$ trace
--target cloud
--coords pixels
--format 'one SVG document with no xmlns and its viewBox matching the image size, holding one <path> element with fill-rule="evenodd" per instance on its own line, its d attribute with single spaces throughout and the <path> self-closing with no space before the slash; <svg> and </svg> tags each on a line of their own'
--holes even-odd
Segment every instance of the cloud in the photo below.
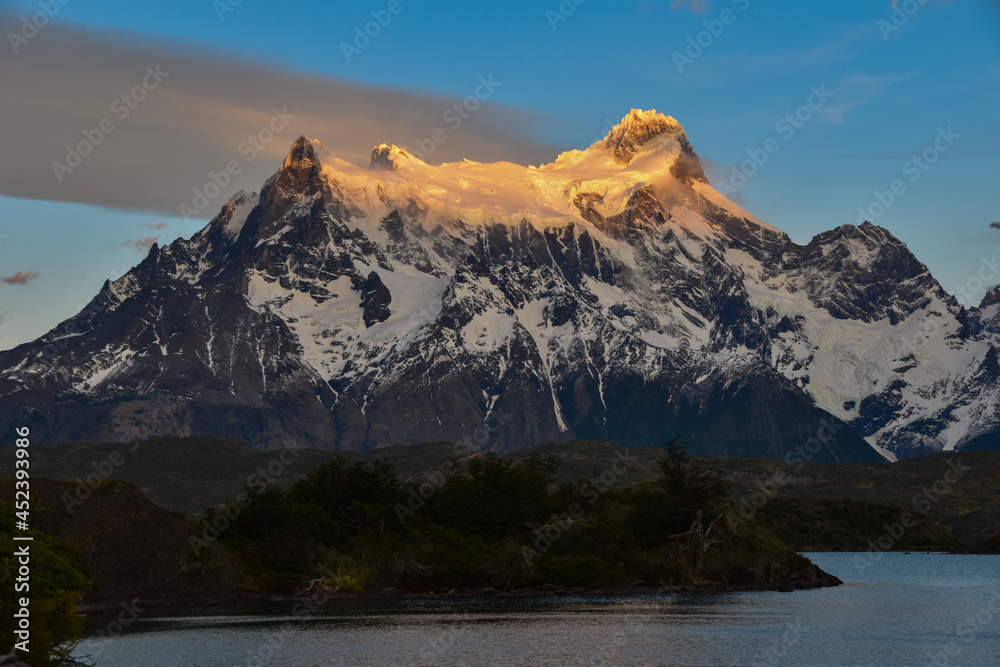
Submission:
<svg viewBox="0 0 1000 667">
<path fill-rule="evenodd" d="M 860 152 L 810 151 L 793 151 L 796 155 L 808 157 L 835 158 L 903 162 L 915 159 L 932 144 L 937 134 L 926 130 L 910 133 L 908 145 L 888 150 Z M 995 146 L 1000 139 L 1000 131 L 960 133 L 961 141 L 956 142 L 947 152 L 948 160 L 986 158 L 995 158 L 996 154 Z"/>
<path fill-rule="evenodd" d="M 5 311 L 1 313 L 0 314 L 0 324 L 2 324 L 4 320 L 8 315 L 10 311 Z"/>
<path fill-rule="evenodd" d="M 839 78 L 830 86 L 835 95 L 833 103 L 825 105 L 816 112 L 830 125 L 842 125 L 849 121 L 848 113 L 867 105 L 873 100 L 878 99 L 881 94 L 892 85 L 907 81 L 919 75 L 919 71 L 880 74 L 854 73 L 848 74 Z"/>
<path fill-rule="evenodd" d="M 256 189 L 275 172 L 298 134 L 315 137 L 345 160 L 367 166 L 372 147 L 384 141 L 413 149 L 417 140 L 428 140 L 438 127 L 448 135 L 427 160 L 433 163 L 469 158 L 481 161 L 508 160 L 526 165 L 552 161 L 560 151 L 526 135 L 551 120 L 485 100 L 456 130 L 443 115 L 482 84 L 472 76 L 453 98 L 378 87 L 328 77 L 292 72 L 248 58 L 147 34 L 93 29 L 52 20 L 46 27 L 44 42 L 33 43 L 30 55 L 0 57 L 0 75 L 5 93 L 0 97 L 0 127 L 18 129 L 0 134 L 0 194 L 25 198 L 73 202 L 178 215 L 180 203 L 191 203 L 193 188 L 202 188 L 231 161 L 237 161 L 241 171 L 205 213 L 212 216 L 237 189 Z M 295 118 L 256 154 L 240 153 L 240 145 L 269 125 L 274 109 L 284 109 Z M 101 142 L 59 183 L 52 162 L 67 163 L 67 147 L 87 141 L 87 133 Z M 19 30 L 20 17 L 0 9 L 0 34 Z M 120 98 L 136 90 L 144 98 L 123 120 L 125 105 Z M 143 80 L 152 85 L 146 67 L 164 72 L 155 88 L 142 91 Z M 104 118 L 114 127 L 110 132 L 99 131 Z M 495 76 L 500 86 L 512 85 Z"/>
<path fill-rule="evenodd" d="M 674 0 L 671 4 L 671 9 L 686 9 L 700 16 L 702 16 L 706 14 L 710 8 L 709 3 L 705 0 Z"/>
<path fill-rule="evenodd" d="M 149 223 L 143 223 L 142 226 L 152 230 L 161 230 L 167 227 L 167 222 L 160 222 L 155 224 Z"/>
<path fill-rule="evenodd" d="M 36 278 L 40 275 L 37 271 L 33 270 L 21 271 L 9 276 L 0 276 L 0 281 L 9 285 L 22 285 Z"/>
<path fill-rule="evenodd" d="M 152 245 L 158 241 L 159 236 L 150 236 L 132 240 L 128 240 L 123 242 L 112 244 L 108 247 L 113 249 L 122 248 L 131 248 L 139 252 L 144 255 L 147 254 Z"/>
<path fill-rule="evenodd" d="M 780 80 L 795 74 L 807 73 L 821 82 L 824 72 L 860 58 L 864 55 L 864 47 L 879 36 L 873 25 L 860 25 L 838 30 L 826 36 L 818 36 L 817 41 L 803 48 L 754 51 L 707 48 L 696 66 L 680 72 L 668 52 L 665 57 L 650 58 L 642 62 L 643 74 L 652 81 L 665 81 L 709 88 L 732 84 L 743 85 L 749 81 Z"/>
<path fill-rule="evenodd" d="M 932 3 L 933 6 L 943 6 L 952 4 L 955 0 L 938 0 Z M 894 10 L 898 6 L 901 0 L 892 0 L 891 6 Z M 921 5 L 924 3 L 920 3 Z"/>
</svg>

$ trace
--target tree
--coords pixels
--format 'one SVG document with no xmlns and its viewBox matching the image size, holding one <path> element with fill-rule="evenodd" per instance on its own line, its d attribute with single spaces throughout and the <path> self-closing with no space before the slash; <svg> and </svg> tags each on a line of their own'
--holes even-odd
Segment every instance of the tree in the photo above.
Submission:
<svg viewBox="0 0 1000 667">
<path fill-rule="evenodd" d="M 662 483 L 667 492 L 677 497 L 690 499 L 695 505 L 704 505 L 714 498 L 724 495 L 727 484 L 718 471 L 694 462 L 687 453 L 679 438 L 675 437 L 666 443 L 666 456 L 660 459 L 658 463 L 663 473 Z"/>
<path fill-rule="evenodd" d="M 56 666 L 76 664 L 70 655 L 82 635 L 83 623 L 76 601 L 81 594 L 93 585 L 84 571 L 79 554 L 73 547 L 36 530 L 15 532 L 14 520 L 15 508 L 12 502 L 0 500 L 0 543 L 6 545 L 29 545 L 30 575 L 28 591 L 15 591 L 15 585 L 18 575 L 18 559 L 11 559 L 0 592 L 0 606 L 4 611 L 0 623 L 0 648 L 13 647 L 16 641 L 14 612 L 20 608 L 19 598 L 29 598 L 30 638 L 28 658 L 35 667 Z M 15 535 L 33 537 L 31 541 L 13 541 Z"/>
<path fill-rule="evenodd" d="M 261 491 L 255 490 L 249 491 L 249 501 L 229 523 L 229 527 L 222 535 L 222 539 L 241 551 L 263 585 L 277 590 L 288 591 L 298 586 L 301 580 L 314 566 L 316 545 L 326 545 L 343 542 L 346 538 L 346 528 L 332 520 L 321 508 L 292 499 L 289 492 L 278 487 L 270 487 Z M 206 522 L 211 524 L 218 515 L 226 516 L 226 509 L 213 508 L 208 511 Z"/>
<path fill-rule="evenodd" d="M 345 457 L 339 456 L 333 461 L 311 471 L 306 478 L 292 486 L 290 496 L 292 500 L 321 508 L 333 521 L 344 524 L 352 534 L 369 528 L 382 532 L 386 526 L 386 518 L 392 508 L 401 498 L 401 484 L 391 464 L 383 460 L 377 460 L 373 463 L 361 462 L 350 465 Z"/>
<path fill-rule="evenodd" d="M 694 522 L 688 531 L 671 537 L 688 537 L 688 545 L 694 558 L 695 571 L 699 574 L 703 574 L 705 557 L 710 549 L 722 541 L 716 537 L 712 537 L 712 533 L 718 523 L 725 515 L 721 514 L 706 527 L 702 523 L 702 510 L 698 509 L 696 513 Z"/>
<path fill-rule="evenodd" d="M 677 438 L 673 438 L 666 445 L 666 456 L 660 459 L 658 463 L 663 473 L 661 481 L 662 486 L 671 497 L 670 509 L 664 518 L 666 524 L 672 530 L 681 530 L 695 522 L 696 513 L 703 510 L 718 513 L 725 503 L 726 484 L 719 472 L 693 461 Z"/>
<path fill-rule="evenodd" d="M 547 489 L 553 480 L 555 463 L 547 457 L 532 457 L 521 463 L 488 452 L 470 461 L 467 474 L 457 474 L 450 477 L 441 488 L 428 502 L 428 515 L 443 525 L 491 539 L 499 539 L 532 523 L 547 521 L 557 508 Z"/>
</svg>

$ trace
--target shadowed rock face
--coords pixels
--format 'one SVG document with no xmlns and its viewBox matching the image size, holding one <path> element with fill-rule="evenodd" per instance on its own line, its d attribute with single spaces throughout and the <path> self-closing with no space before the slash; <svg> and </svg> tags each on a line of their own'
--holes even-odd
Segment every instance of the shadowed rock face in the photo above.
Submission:
<svg viewBox="0 0 1000 667">
<path fill-rule="evenodd" d="M 979 306 L 981 308 L 985 308 L 1000 303 L 1000 286 L 996 286 L 985 294 Z"/>
<path fill-rule="evenodd" d="M 362 289 L 362 295 L 361 306 L 363 310 L 363 320 L 367 328 L 374 324 L 385 321 L 390 315 L 389 306 L 391 302 L 391 295 L 388 289 L 382 282 L 377 273 L 373 271 L 369 273 Z"/>
<path fill-rule="evenodd" d="M 941 289 L 928 270 L 903 244 L 886 230 L 866 221 L 860 226 L 844 225 L 834 230 L 817 235 L 801 252 L 801 264 L 809 276 L 805 286 L 814 302 L 826 308 L 834 317 L 871 322 L 888 318 L 891 324 L 897 324 L 915 311 L 926 307 Z"/>
<path fill-rule="evenodd" d="M 107 283 L 85 310 L 37 340 L 0 354 L 0 419 L 7 441 L 15 426 L 29 425 L 35 441 L 120 440 L 158 435 L 212 434 L 242 438 L 263 449 L 287 446 L 364 449 L 402 443 L 450 440 L 506 452 L 560 439 L 598 438 L 635 446 L 661 443 L 675 435 L 685 436 L 693 453 L 801 458 L 817 462 L 881 460 L 864 438 L 902 456 L 939 450 L 965 413 L 979 443 L 989 442 L 997 421 L 974 401 L 998 389 L 985 349 L 1000 328 L 970 319 L 897 238 L 870 223 L 833 229 L 803 246 L 710 194 L 681 126 L 668 117 L 641 111 L 624 119 L 595 150 L 612 151 L 615 163 L 627 165 L 637 151 L 665 133 L 675 138 L 674 185 L 666 192 L 651 185 L 630 189 L 619 209 L 607 207 L 613 192 L 576 191 L 573 220 L 537 225 L 528 214 L 515 220 L 455 218 L 463 209 L 434 207 L 432 195 L 397 185 L 433 169 L 394 147 L 376 147 L 369 170 L 350 172 L 321 163 L 311 143 L 302 136 L 260 194 L 239 193 L 200 233 L 151 250 L 142 263 L 118 281 Z M 836 346 L 875 327 L 917 327 L 925 335 L 969 359 L 968 371 L 943 388 L 925 379 L 927 358 L 917 342 L 891 356 Z M 849 396 L 835 393 L 860 376 Z"/>
</svg>

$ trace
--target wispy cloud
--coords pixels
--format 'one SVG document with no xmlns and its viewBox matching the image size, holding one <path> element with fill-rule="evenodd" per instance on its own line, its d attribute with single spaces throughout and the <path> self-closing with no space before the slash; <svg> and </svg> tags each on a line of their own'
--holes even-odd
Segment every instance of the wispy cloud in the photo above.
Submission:
<svg viewBox="0 0 1000 667">
<path fill-rule="evenodd" d="M 690 11 L 699 16 L 704 16 L 711 8 L 710 3 L 706 0 L 637 0 L 635 7 L 636 11 L 645 13 L 660 9 L 669 2 L 669 7 L 676 11 Z"/>
<path fill-rule="evenodd" d="M 29 270 L 27 271 L 20 271 L 12 275 L 6 276 L 0 276 L 0 282 L 10 285 L 23 285 L 36 278 L 41 274 L 34 270 Z"/>
<path fill-rule="evenodd" d="M 150 223 L 143 223 L 142 226 L 152 230 L 161 230 L 167 227 L 167 222 L 159 222 L 154 224 Z"/>
<path fill-rule="evenodd" d="M 674 0 L 671 4 L 671 9 L 685 9 L 701 16 L 705 15 L 709 11 L 710 7 L 709 3 L 705 0 Z"/>
<path fill-rule="evenodd" d="M 486 101 L 455 130 L 442 117 L 457 102 L 474 93 L 480 82 L 472 75 L 465 89 L 459 80 L 454 98 L 420 94 L 284 70 L 272 65 L 186 43 L 124 31 L 94 30 L 54 20 L 46 27 L 46 48 L 33 49 L 30 57 L 0 57 L 0 78 L 5 92 L 0 102 L 0 127 L 19 129 L 0 134 L 0 154 L 18 158 L 0 161 L 0 194 L 24 198 L 86 203 L 115 208 L 153 211 L 177 215 L 179 204 L 191 201 L 193 188 L 204 186 L 211 172 L 223 171 L 228 161 L 239 160 L 243 168 L 228 190 L 258 188 L 278 167 L 293 140 L 300 134 L 317 138 L 344 160 L 367 165 L 372 147 L 382 141 L 412 148 L 417 140 L 425 140 L 439 127 L 449 136 L 427 161 L 437 163 L 467 157 L 482 161 L 506 160 L 534 164 L 553 160 L 559 151 L 525 135 L 549 119 Z M 58 183 L 51 163 L 66 161 L 67 149 L 93 135 L 106 117 L 115 126 L 81 163 Z M 124 120 L 111 109 L 114 101 L 143 83 L 147 65 L 169 74 Z M 296 117 L 249 162 L 237 149 L 268 125 L 275 107 Z M 20 16 L 0 9 L 0 34 L 20 30 Z M 476 74 L 505 84 L 504 73 L 484 71 Z"/>
<path fill-rule="evenodd" d="M 111 245 L 108 247 L 113 249 L 122 248 L 130 248 L 135 250 L 144 255 L 148 252 L 152 245 L 159 240 L 159 236 L 149 236 L 133 240 L 129 240 Z"/>
<path fill-rule="evenodd" d="M 906 81 L 920 74 L 917 70 L 900 73 L 886 73 L 882 74 L 854 73 L 840 77 L 831 87 L 836 95 L 834 103 L 826 105 L 818 112 L 829 124 L 840 125 L 848 122 L 848 113 L 867 104 L 892 85 Z"/>
<path fill-rule="evenodd" d="M 840 30 L 826 36 L 819 36 L 815 44 L 806 48 L 734 52 L 727 49 L 706 49 L 705 55 L 698 60 L 697 68 L 692 67 L 686 72 L 680 72 L 670 57 L 671 50 L 667 49 L 667 57 L 651 59 L 641 64 L 643 72 L 652 79 L 708 88 L 729 84 L 744 84 L 749 81 L 777 79 L 806 72 L 813 76 L 822 77 L 825 69 L 832 68 L 861 59 L 866 43 L 875 43 L 880 36 L 874 25 L 861 25 Z"/>
<path fill-rule="evenodd" d="M 941 6 L 953 4 L 954 0 L 936 0 L 930 4 L 937 6 Z M 901 0 L 891 0 L 891 6 L 894 10 L 898 6 Z"/>
</svg>

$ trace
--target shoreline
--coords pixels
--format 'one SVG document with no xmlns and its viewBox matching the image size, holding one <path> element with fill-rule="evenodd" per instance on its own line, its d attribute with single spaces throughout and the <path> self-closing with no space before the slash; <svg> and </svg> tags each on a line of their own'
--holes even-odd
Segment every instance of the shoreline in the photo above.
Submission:
<svg viewBox="0 0 1000 667">
<path fill-rule="evenodd" d="M 296 594 L 283 594 L 249 591 L 226 594 L 182 596 L 161 596 L 145 599 L 138 596 L 131 601 L 103 599 L 84 601 L 79 604 L 80 612 L 90 621 L 116 616 L 126 604 L 141 610 L 140 617 L 150 619 L 179 616 L 220 615 L 229 610 L 255 605 L 296 604 L 315 599 L 320 591 L 325 591 L 325 600 L 380 601 L 425 600 L 483 600 L 490 599 L 582 597 L 653 597 L 664 595 L 719 594 L 737 592 L 791 592 L 840 586 L 843 582 L 829 574 L 830 578 L 817 585 L 797 586 L 777 583 L 770 586 L 708 583 L 675 585 L 666 588 L 654 585 L 639 585 L 598 588 L 546 586 L 532 588 L 520 587 L 502 590 L 491 587 L 452 589 L 445 591 L 427 591 L 386 589 L 376 592 L 339 589 L 317 589 Z"/>
</svg>

